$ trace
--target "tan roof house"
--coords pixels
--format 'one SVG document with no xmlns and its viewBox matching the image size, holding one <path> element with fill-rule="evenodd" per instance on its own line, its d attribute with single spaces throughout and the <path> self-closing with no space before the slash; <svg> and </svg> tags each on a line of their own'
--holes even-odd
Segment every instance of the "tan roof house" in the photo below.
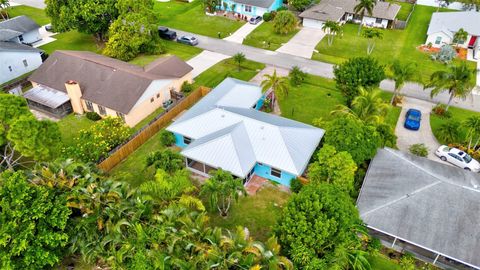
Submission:
<svg viewBox="0 0 480 270">
<path fill-rule="evenodd" d="M 80 51 L 55 51 L 29 78 L 34 88 L 24 94 L 30 106 L 48 113 L 61 117 L 72 111 L 79 114 L 90 111 L 96 112 L 102 116 L 122 117 L 127 125 L 134 126 L 161 106 L 163 102 L 171 99 L 171 91 L 179 92 L 184 81 L 192 82 L 192 67 L 182 60 L 174 56 L 160 58 L 146 66 L 142 67 L 90 52 Z"/>
</svg>

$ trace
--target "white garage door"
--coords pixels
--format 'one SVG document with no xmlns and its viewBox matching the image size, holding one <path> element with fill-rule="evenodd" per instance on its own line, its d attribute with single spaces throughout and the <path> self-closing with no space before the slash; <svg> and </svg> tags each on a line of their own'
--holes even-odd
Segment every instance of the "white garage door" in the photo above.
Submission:
<svg viewBox="0 0 480 270">
<path fill-rule="evenodd" d="M 323 27 L 324 22 L 322 21 L 312 19 L 304 18 L 303 21 L 303 25 L 304 27 L 308 27 L 320 29 Z"/>
</svg>

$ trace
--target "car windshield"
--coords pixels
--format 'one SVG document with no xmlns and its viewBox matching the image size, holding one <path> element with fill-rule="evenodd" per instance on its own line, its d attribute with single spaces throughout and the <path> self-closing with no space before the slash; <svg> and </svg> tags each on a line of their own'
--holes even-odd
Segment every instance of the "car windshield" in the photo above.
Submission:
<svg viewBox="0 0 480 270">
<path fill-rule="evenodd" d="M 472 161 L 472 157 L 470 155 L 466 154 L 465 155 L 463 158 L 463 159 L 466 163 L 470 163 Z"/>
<path fill-rule="evenodd" d="M 408 120 L 416 121 L 420 121 L 420 117 L 415 115 L 409 115 L 408 118 Z"/>
</svg>

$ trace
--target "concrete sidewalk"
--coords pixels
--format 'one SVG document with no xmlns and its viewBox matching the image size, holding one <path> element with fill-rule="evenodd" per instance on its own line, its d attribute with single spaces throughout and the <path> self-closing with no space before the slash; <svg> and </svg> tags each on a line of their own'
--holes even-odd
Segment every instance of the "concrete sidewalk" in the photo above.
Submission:
<svg viewBox="0 0 480 270">
<path fill-rule="evenodd" d="M 254 30 L 263 23 L 263 20 L 261 21 L 255 25 L 248 23 L 248 22 L 244 24 L 244 25 L 231 35 L 225 38 L 224 39 L 224 40 L 240 44 L 242 44 L 244 39 Z"/>
</svg>

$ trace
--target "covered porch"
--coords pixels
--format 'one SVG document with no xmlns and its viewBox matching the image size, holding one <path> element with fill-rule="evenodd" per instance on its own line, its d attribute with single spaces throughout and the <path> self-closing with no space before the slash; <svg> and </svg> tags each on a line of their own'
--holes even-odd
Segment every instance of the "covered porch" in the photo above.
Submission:
<svg viewBox="0 0 480 270">
<path fill-rule="evenodd" d="M 67 94 L 53 89 L 42 85 L 37 85 L 30 90 L 23 94 L 23 96 L 27 101 L 28 104 L 32 109 L 37 110 L 57 118 L 62 118 L 69 114 L 73 111 L 71 105 L 69 96 Z"/>
</svg>

